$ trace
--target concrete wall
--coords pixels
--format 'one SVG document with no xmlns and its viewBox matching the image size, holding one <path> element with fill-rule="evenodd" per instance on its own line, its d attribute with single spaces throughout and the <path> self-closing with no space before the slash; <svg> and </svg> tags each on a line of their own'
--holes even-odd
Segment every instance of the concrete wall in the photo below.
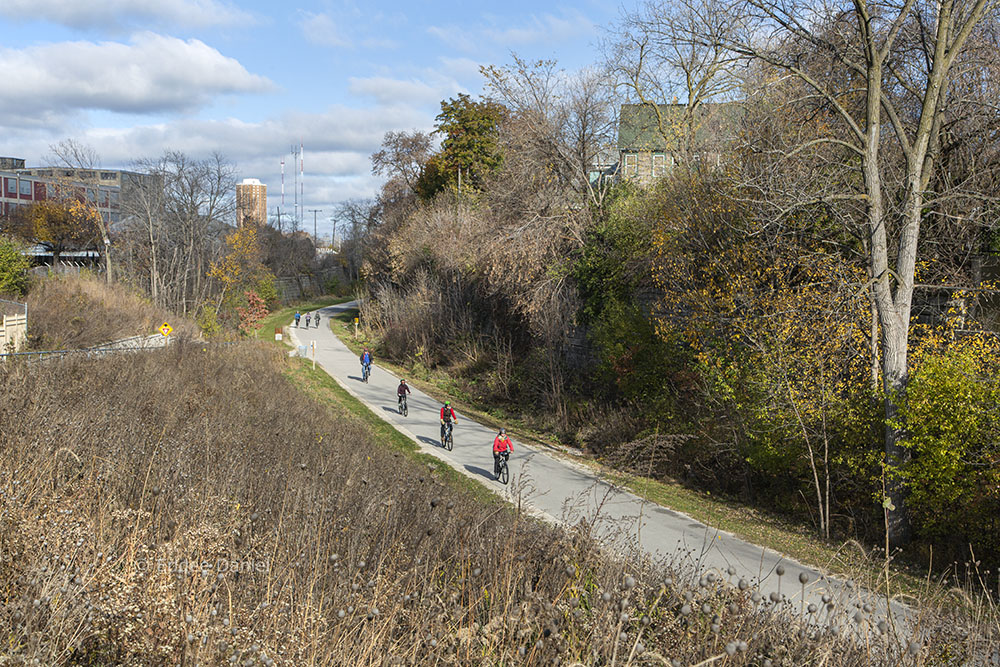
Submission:
<svg viewBox="0 0 1000 667">
<path fill-rule="evenodd" d="M 311 275 L 301 275 L 293 277 L 277 278 L 275 282 L 281 301 L 287 302 L 309 297 L 318 296 L 325 293 L 324 285 L 331 278 L 336 278 L 341 286 L 346 286 L 349 282 L 343 268 L 336 267 Z"/>
</svg>

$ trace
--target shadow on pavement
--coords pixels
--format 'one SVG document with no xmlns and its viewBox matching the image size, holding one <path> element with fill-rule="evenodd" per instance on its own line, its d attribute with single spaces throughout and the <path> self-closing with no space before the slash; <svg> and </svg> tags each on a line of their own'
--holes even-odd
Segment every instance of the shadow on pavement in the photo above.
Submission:
<svg viewBox="0 0 1000 667">
<path fill-rule="evenodd" d="M 485 477 L 490 480 L 495 480 L 496 478 L 492 472 L 485 469 L 470 465 L 465 465 L 464 467 L 468 472 L 479 475 Z"/>
<path fill-rule="evenodd" d="M 441 444 L 440 440 L 436 440 L 425 436 L 417 436 L 418 440 L 423 443 L 427 445 L 441 448 Z"/>
<path fill-rule="evenodd" d="M 348 379 L 350 380 L 354 380 L 359 382 L 363 382 L 363 378 L 359 376 L 356 376 L 348 375 Z"/>
<path fill-rule="evenodd" d="M 396 407 L 382 406 L 382 409 L 387 412 L 401 416 L 401 414 Z"/>
</svg>

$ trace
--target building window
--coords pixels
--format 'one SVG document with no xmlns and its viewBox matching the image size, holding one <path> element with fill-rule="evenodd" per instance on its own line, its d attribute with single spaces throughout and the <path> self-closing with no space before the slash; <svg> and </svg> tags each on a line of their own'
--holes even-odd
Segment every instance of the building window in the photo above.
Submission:
<svg viewBox="0 0 1000 667">
<path fill-rule="evenodd" d="M 652 157 L 652 175 L 655 177 L 662 177 L 667 175 L 667 163 L 665 154 L 654 154 Z"/>
<path fill-rule="evenodd" d="M 627 153 L 624 157 L 624 167 L 625 176 L 638 176 L 638 155 L 634 153 Z"/>
<path fill-rule="evenodd" d="M 101 172 L 100 176 L 101 180 L 115 180 L 116 176 L 116 172 Z"/>
<path fill-rule="evenodd" d="M 112 190 L 110 193 L 110 202 L 111 206 L 118 206 L 119 202 L 119 192 Z"/>
<path fill-rule="evenodd" d="M 95 193 L 93 189 L 88 188 L 86 191 L 86 195 L 87 199 L 91 204 L 96 203 L 96 197 Z"/>
<path fill-rule="evenodd" d="M 32 195 L 32 182 L 27 180 L 19 180 L 19 193 L 22 195 Z"/>
<path fill-rule="evenodd" d="M 7 193 L 13 195 L 17 193 L 16 178 L 12 177 L 8 177 L 6 180 L 6 184 Z"/>
</svg>

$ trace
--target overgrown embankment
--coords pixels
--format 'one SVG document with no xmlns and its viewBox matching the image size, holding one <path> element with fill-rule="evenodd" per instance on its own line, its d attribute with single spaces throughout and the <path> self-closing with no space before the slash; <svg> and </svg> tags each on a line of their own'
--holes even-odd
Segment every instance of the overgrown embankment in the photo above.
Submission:
<svg viewBox="0 0 1000 667">
<path fill-rule="evenodd" d="M 722 664 L 804 664 L 837 655 L 839 664 L 911 664 L 947 650 L 966 654 L 984 634 L 949 641 L 942 631 L 931 645 L 906 653 L 907 637 L 865 644 L 846 637 L 836 614 L 809 614 L 802 636 L 784 614 L 795 610 L 792 602 L 771 605 L 732 585 L 721 573 L 688 588 L 681 575 L 603 556 L 583 532 L 568 533 L 522 518 L 503 505 L 481 501 L 445 483 L 439 473 L 376 441 L 360 421 L 307 398 L 295 384 L 309 381 L 304 368 L 273 349 L 251 344 L 220 347 L 178 344 L 162 351 L 103 358 L 0 366 L 0 417 L 4 438 L 0 461 L 0 622 L 11 631 L 1 653 L 14 664 L 223 664 L 444 664 L 653 663 L 694 664 L 711 658 Z M 856 627 L 875 633 L 867 616 Z"/>
<path fill-rule="evenodd" d="M 91 347 L 122 338 L 156 333 L 159 326 L 166 322 L 174 329 L 173 335 L 179 338 L 193 338 L 199 335 L 198 327 L 188 320 L 174 316 L 170 311 L 152 304 L 148 298 L 119 284 L 109 285 L 99 276 L 51 276 L 36 282 L 27 297 L 29 316 L 29 345 L 34 350 L 73 349 Z"/>
</svg>

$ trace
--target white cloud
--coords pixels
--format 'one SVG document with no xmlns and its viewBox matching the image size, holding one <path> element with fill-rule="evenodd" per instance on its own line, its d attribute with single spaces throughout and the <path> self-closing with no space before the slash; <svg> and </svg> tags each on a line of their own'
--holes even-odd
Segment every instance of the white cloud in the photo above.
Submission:
<svg viewBox="0 0 1000 667">
<path fill-rule="evenodd" d="M 477 83 L 481 83 L 482 79 L 480 69 L 483 63 L 469 58 L 459 57 L 442 57 L 439 59 L 445 70 L 452 76 L 459 80 L 473 80 Z"/>
<path fill-rule="evenodd" d="M 273 207 L 280 201 L 280 159 L 286 159 L 286 209 L 291 210 L 293 199 L 293 174 L 297 169 L 289 152 L 290 145 L 303 142 L 305 150 L 305 197 L 310 206 L 332 211 L 335 203 L 349 198 L 374 196 L 382 180 L 371 175 L 370 155 L 378 149 L 386 132 L 393 130 L 430 130 L 431 116 L 408 106 L 362 109 L 334 106 L 321 113 L 290 112 L 259 122 L 250 123 L 238 119 L 210 120 L 182 118 L 175 121 L 124 128 L 95 128 L 78 133 L 72 137 L 95 148 L 105 167 L 124 167 L 137 158 L 156 158 L 166 150 L 179 150 L 195 158 L 204 158 L 217 151 L 237 164 L 242 177 L 258 178 L 268 185 L 269 201 Z M 48 145 L 68 135 L 64 133 L 17 142 L 20 147 L 31 147 L 31 153 L 15 153 L 31 162 L 46 154 Z"/>
<path fill-rule="evenodd" d="M 572 41 L 585 41 L 597 30 L 594 22 L 577 12 L 564 12 L 560 17 L 552 14 L 534 15 L 530 16 L 525 24 L 511 26 L 481 25 L 477 27 L 449 25 L 428 27 L 427 32 L 457 50 L 469 53 L 482 53 L 484 44 L 489 43 L 508 49 L 513 46 L 554 43 Z"/>
<path fill-rule="evenodd" d="M 85 109 L 96 109 L 128 113 L 143 113 L 190 110 L 209 103 L 216 95 L 265 92 L 274 87 L 268 79 L 248 72 L 237 60 L 227 57 L 199 40 L 185 40 L 149 33 L 139 33 L 127 44 L 115 42 L 68 42 L 27 48 L 22 50 L 0 49 L 0 71 L 5 72 L 5 93 L 0 99 L 0 125 L 31 126 L 31 119 L 41 115 L 57 116 Z"/>
<path fill-rule="evenodd" d="M 594 33 L 596 29 L 595 23 L 580 14 L 572 14 L 561 17 L 548 14 L 539 17 L 533 16 L 527 25 L 510 27 L 499 29 L 494 27 L 484 31 L 491 39 L 500 44 L 507 45 L 532 44 L 550 41 L 559 42 L 582 39 Z"/>
<path fill-rule="evenodd" d="M 351 78 L 349 90 L 353 94 L 365 97 L 371 97 L 380 105 L 387 106 L 403 104 L 428 105 L 434 105 L 447 96 L 456 94 L 462 88 L 454 81 L 447 81 L 443 80 L 434 85 L 420 80 L 403 80 L 377 76 L 366 78 Z"/>
<path fill-rule="evenodd" d="M 4 0 L 0 5 L 0 15 L 15 20 L 43 20 L 78 29 L 97 29 L 105 31 L 118 31 L 131 27 L 144 27 L 168 25 L 199 28 L 247 24 L 253 22 L 251 15 L 235 6 L 215 0 Z"/>
<path fill-rule="evenodd" d="M 352 46 L 350 40 L 343 36 L 340 29 L 329 15 L 324 13 L 315 13 L 300 11 L 301 19 L 299 24 L 305 38 L 315 45 L 339 48 Z"/>
</svg>

